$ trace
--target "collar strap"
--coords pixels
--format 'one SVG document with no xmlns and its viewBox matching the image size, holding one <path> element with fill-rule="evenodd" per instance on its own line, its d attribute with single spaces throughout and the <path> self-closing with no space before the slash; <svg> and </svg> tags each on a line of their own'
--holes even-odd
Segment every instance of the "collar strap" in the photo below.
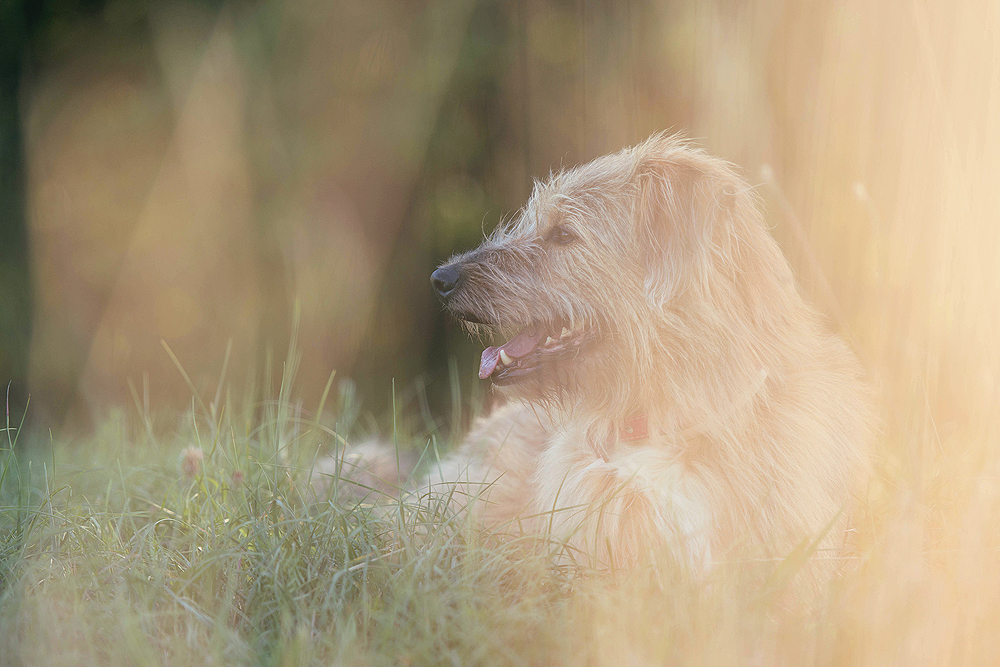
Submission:
<svg viewBox="0 0 1000 667">
<path fill-rule="evenodd" d="M 648 438 L 650 434 L 647 415 L 638 415 L 625 420 L 617 430 L 617 439 L 621 442 L 629 442 Z M 762 367 L 759 372 L 758 377 L 744 401 L 751 399 L 758 393 L 768 377 L 768 371 L 766 367 Z M 681 433 L 681 437 L 686 440 L 693 438 L 698 432 L 693 428 L 689 428 Z M 608 459 L 602 455 L 603 458 Z"/>
<path fill-rule="evenodd" d="M 613 432 L 608 434 L 608 438 L 604 446 L 598 446 L 591 442 L 591 447 L 595 453 L 607 463 L 609 460 L 608 451 L 612 450 L 617 442 L 629 442 L 641 440 L 650 437 L 647 415 L 639 415 L 623 421 L 620 427 Z M 698 431 L 693 428 L 689 428 L 680 433 L 681 440 L 687 441 L 697 437 Z"/>
<path fill-rule="evenodd" d="M 619 441 L 626 442 L 649 438 L 649 433 L 648 420 L 646 415 L 639 415 L 624 421 L 618 431 L 618 437 Z"/>
</svg>

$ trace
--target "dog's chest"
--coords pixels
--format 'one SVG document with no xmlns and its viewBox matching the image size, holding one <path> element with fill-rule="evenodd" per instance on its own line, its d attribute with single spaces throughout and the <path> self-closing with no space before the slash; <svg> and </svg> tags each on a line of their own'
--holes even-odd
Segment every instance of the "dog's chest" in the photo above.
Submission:
<svg viewBox="0 0 1000 667">
<path fill-rule="evenodd" d="M 555 435 L 541 454 L 534 475 L 538 513 L 552 512 L 553 526 L 561 526 L 567 534 L 583 527 L 585 533 L 589 519 L 599 517 L 612 531 L 616 526 L 623 531 L 630 529 L 624 523 L 626 519 L 654 529 L 668 548 L 678 549 L 683 557 L 696 567 L 706 565 L 710 557 L 711 530 L 713 513 L 705 480 L 695 471 L 690 469 L 675 451 L 649 438 L 617 447 L 605 460 L 595 454 L 586 444 L 582 433 L 567 432 Z M 615 539 L 613 534 L 604 538 Z"/>
</svg>

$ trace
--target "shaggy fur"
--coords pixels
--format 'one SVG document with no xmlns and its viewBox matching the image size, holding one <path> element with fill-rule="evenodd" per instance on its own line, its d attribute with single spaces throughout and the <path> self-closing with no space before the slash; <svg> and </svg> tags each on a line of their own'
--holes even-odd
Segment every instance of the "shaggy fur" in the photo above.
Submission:
<svg viewBox="0 0 1000 667">
<path fill-rule="evenodd" d="M 503 344 L 521 332 L 543 332 L 556 341 L 508 364 L 500 363 L 490 375 L 508 402 L 475 424 L 464 445 L 425 481 L 459 483 L 476 499 L 468 508 L 484 526 L 551 535 L 604 564 L 626 565 L 665 553 L 696 571 L 736 556 L 783 557 L 804 541 L 820 538 L 820 549 L 840 549 L 854 493 L 866 472 L 873 427 L 872 404 L 859 364 L 840 338 L 825 332 L 819 316 L 801 298 L 789 266 L 763 224 L 752 190 L 729 165 L 673 137 L 657 135 L 640 145 L 558 173 L 538 185 L 524 210 L 472 251 L 454 257 L 434 274 L 448 310 L 473 332 Z M 622 431 L 637 415 L 648 421 L 648 437 L 627 439 Z"/>
</svg>

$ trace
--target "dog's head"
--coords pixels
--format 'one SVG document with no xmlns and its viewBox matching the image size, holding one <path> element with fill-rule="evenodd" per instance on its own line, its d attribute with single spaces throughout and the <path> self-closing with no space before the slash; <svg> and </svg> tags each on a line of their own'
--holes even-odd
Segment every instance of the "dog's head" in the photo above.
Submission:
<svg viewBox="0 0 1000 667">
<path fill-rule="evenodd" d="M 744 364 L 752 375 L 761 367 L 730 354 L 733 343 L 759 339 L 795 293 L 788 266 L 763 226 L 749 188 L 728 165 L 673 137 L 657 135 L 643 144 L 554 175 L 536 187 L 528 204 L 509 224 L 501 226 L 475 250 L 453 257 L 433 273 L 430 281 L 450 312 L 475 333 L 488 333 L 497 343 L 483 351 L 479 375 L 510 392 L 526 399 L 569 398 L 571 406 L 586 402 L 615 420 L 648 407 L 650 393 L 661 397 L 677 392 L 687 373 L 705 373 L 701 365 L 716 363 Z"/>
</svg>

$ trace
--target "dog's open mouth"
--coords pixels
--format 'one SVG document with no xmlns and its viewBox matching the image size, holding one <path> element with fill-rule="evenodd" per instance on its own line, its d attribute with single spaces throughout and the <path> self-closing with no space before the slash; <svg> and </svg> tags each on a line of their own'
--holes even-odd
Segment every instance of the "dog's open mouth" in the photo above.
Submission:
<svg viewBox="0 0 1000 667">
<path fill-rule="evenodd" d="M 549 331 L 544 327 L 536 325 L 518 334 L 502 345 L 487 347 L 482 354 L 479 375 L 480 379 L 491 378 L 494 383 L 502 385 L 516 383 L 550 363 L 567 360 L 576 357 L 587 337 L 583 333 L 571 331 L 564 327 L 557 327 L 560 331 Z"/>
</svg>

